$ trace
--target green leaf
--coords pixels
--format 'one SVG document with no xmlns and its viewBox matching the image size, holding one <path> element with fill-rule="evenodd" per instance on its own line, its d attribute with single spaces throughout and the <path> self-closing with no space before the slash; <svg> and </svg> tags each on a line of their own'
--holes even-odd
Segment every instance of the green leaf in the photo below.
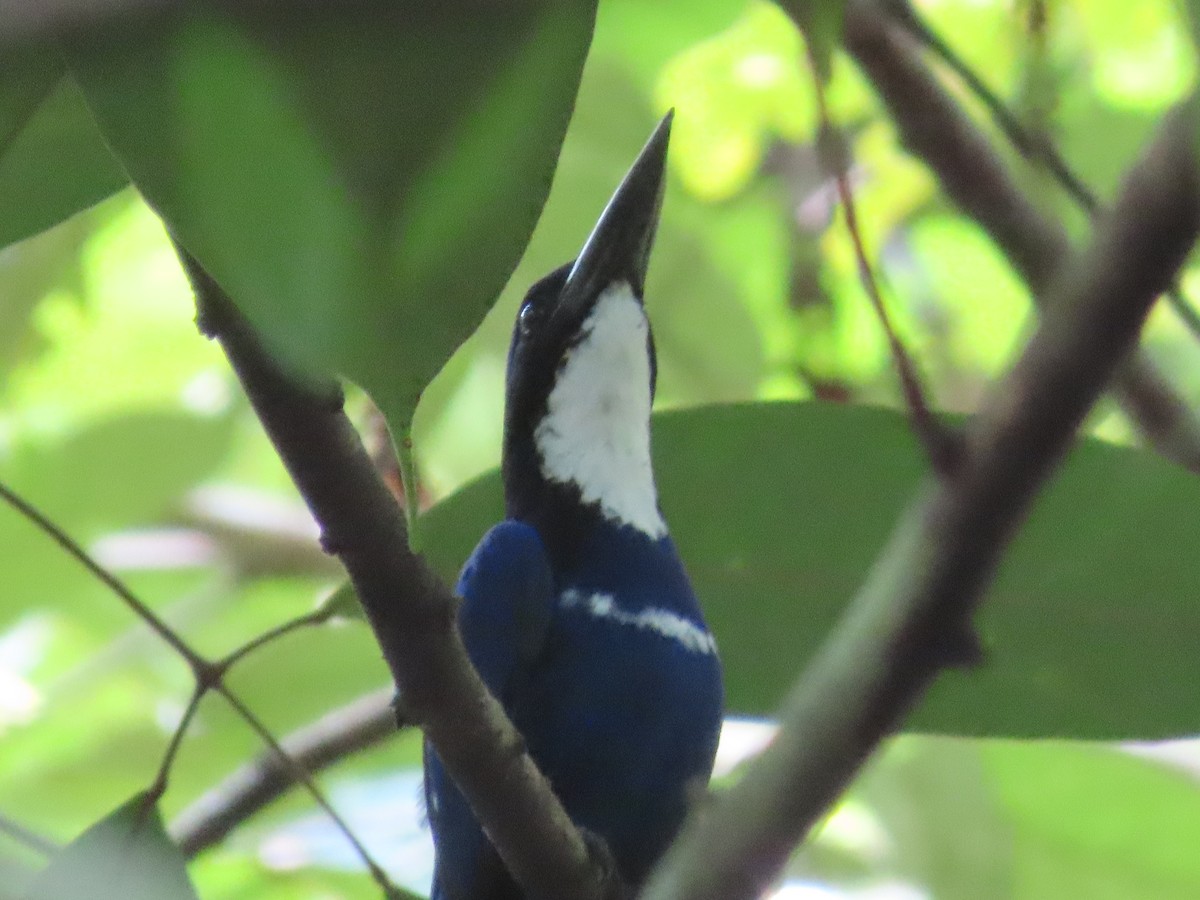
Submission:
<svg viewBox="0 0 1200 900">
<path fill-rule="evenodd" d="M 1085 897 L 1103 900 L 1184 900 L 1200 894 L 1200 859 L 1195 852 L 1200 816 L 1200 789 L 1193 775 L 1108 747 L 1064 742 L 984 742 L 978 747 L 995 802 L 1010 823 L 1014 851 L 1010 878 L 1014 889 L 1008 896 L 1035 898 Z"/>
<path fill-rule="evenodd" d="M 1114 196 L 1127 171 L 1152 135 L 1159 121 L 1159 115 L 1134 108 L 1115 107 L 1099 102 L 1095 96 L 1088 94 L 1077 98 L 1075 102 L 1065 106 L 1055 120 L 1059 133 L 1056 142 L 1076 173 L 1103 200 Z M 1104 134 L 1103 143 L 1095 140 L 1096 134 Z"/>
<path fill-rule="evenodd" d="M 1076 741 L 963 740 L 929 736 L 905 736 L 885 744 L 816 834 L 794 857 L 787 875 L 849 889 L 866 882 L 899 882 L 922 887 L 924 896 L 981 900 L 1045 900 L 1072 897 L 1106 900 L 1182 900 L 1200 895 L 1200 860 L 1194 850 L 1200 831 L 1200 784 L 1192 774 L 1114 747 Z M 1184 764 L 1195 751 L 1182 744 L 1177 751 Z"/>
<path fill-rule="evenodd" d="M 422 11 L 379 0 L 310 11 L 234 10 L 213 3 L 135 26 L 125 21 L 74 46 L 68 55 L 103 131 L 136 183 L 176 236 L 206 267 L 278 349 L 307 364 L 341 373 L 366 388 L 397 430 L 406 427 L 420 391 L 492 305 L 525 246 L 546 196 L 590 39 L 594 1 L 527 3 L 517 7 L 431 7 Z"/>
<path fill-rule="evenodd" d="M 44 47 L 36 47 L 16 51 L 7 47 L 6 52 L 0 59 L 0 148 L 7 148 L 20 133 L 65 72 L 61 59 Z"/>
<path fill-rule="evenodd" d="M 1111 105 L 1159 111 L 1177 101 L 1192 89 L 1196 74 L 1195 46 L 1190 38 L 1186 14 L 1176 0 L 1148 0 L 1139 4 L 1138 15 L 1132 18 L 1119 7 L 1102 4 L 1089 4 L 1078 11 L 1079 38 L 1095 63 L 1086 68 L 1092 96 Z"/>
<path fill-rule="evenodd" d="M 0 56 L 0 208 L 5 212 L 0 220 L 0 248 L 33 235 L 94 204 L 127 184 L 127 178 L 104 144 L 74 81 L 66 75 L 59 53 L 42 46 L 24 50 L 6 49 Z"/>
<path fill-rule="evenodd" d="M 953 363 L 965 371 L 980 367 L 989 373 L 999 373 L 1011 359 L 1020 340 L 1030 308 L 1029 292 L 1000 252 L 977 224 L 967 218 L 943 213 L 934 213 L 920 217 L 910 228 L 907 235 L 920 264 L 905 272 L 918 282 L 910 293 L 917 296 L 927 292 L 936 301 L 946 321 L 941 327 L 946 335 L 944 353 L 950 356 Z"/>
<path fill-rule="evenodd" d="M 28 893 L 29 900 L 81 900 L 100 897 L 119 897 L 125 900 L 173 900 L 177 898 L 199 899 L 187 876 L 185 860 L 165 832 L 157 807 L 147 807 L 144 795 L 139 794 L 88 829 L 55 857 L 33 882 Z"/>
<path fill-rule="evenodd" d="M 1140 452 L 1088 440 L 1080 445 L 1040 503 L 1010 552 L 977 620 L 988 651 L 985 664 L 975 671 L 943 675 L 907 724 L 913 730 L 966 735 L 1111 739 L 1189 734 L 1200 730 L 1200 709 L 1180 686 L 1194 681 L 1194 640 L 1200 632 L 1200 606 L 1194 599 L 1200 564 L 1193 545 L 1200 507 L 1200 486 L 1190 475 Z M 904 420 L 897 414 L 868 408 L 807 403 L 728 406 L 665 413 L 655 418 L 655 457 L 663 508 L 715 633 L 725 662 L 729 708 L 734 712 L 769 715 L 853 596 L 926 467 Z M 431 510 L 423 527 L 430 559 L 450 578 L 485 529 L 503 514 L 499 479 L 491 474 Z"/>
</svg>

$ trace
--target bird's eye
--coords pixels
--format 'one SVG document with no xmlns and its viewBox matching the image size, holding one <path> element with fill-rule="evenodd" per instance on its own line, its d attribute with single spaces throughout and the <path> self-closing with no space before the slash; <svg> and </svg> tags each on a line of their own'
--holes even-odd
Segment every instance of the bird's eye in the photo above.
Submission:
<svg viewBox="0 0 1200 900">
<path fill-rule="evenodd" d="M 531 302 L 526 302 L 520 309 L 518 315 L 518 322 L 522 334 L 528 335 L 536 323 L 540 315 L 538 308 Z"/>
</svg>

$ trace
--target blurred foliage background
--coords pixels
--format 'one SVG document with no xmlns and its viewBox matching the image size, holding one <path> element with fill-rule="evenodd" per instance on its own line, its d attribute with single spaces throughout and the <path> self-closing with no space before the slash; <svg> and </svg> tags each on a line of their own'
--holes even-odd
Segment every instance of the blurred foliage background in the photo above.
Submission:
<svg viewBox="0 0 1200 900">
<path fill-rule="evenodd" d="M 898 416 L 811 403 L 796 418 L 780 400 L 899 407 L 897 384 L 884 337 L 860 285 L 852 246 L 816 154 L 817 106 L 800 32 L 768 2 L 603 0 L 551 192 L 528 248 L 498 301 L 422 394 L 412 429 L 430 554 L 449 575 L 497 509 L 494 479 L 460 491 L 499 462 L 504 364 L 515 307 L 529 283 L 574 255 L 608 195 L 658 117 L 675 107 L 668 194 L 647 292 L 659 358 L 664 504 L 699 583 L 713 595 L 714 623 L 735 686 L 735 713 L 765 715 L 861 577 L 922 464 Z M 1192 570 L 1197 519 L 1193 480 L 1136 451 L 1095 447 L 1083 453 L 1000 579 L 1005 608 L 988 637 L 1016 649 L 984 709 L 953 685 L 875 760 L 817 837 L 796 857 L 781 896 L 1182 898 L 1200 896 L 1200 753 L 1195 742 L 1113 743 L 1085 739 L 1186 737 L 1200 707 L 1192 652 L 1200 633 Z M 67 84 L 41 134 L 0 132 L 0 209 L 9 218 L 0 257 L 0 476 L 120 575 L 199 651 L 216 657 L 312 607 L 339 582 L 305 512 L 216 347 L 196 333 L 190 293 L 160 222 L 111 162 L 82 150 L 60 165 L 94 174 L 60 216 L 30 213 L 22 161 L 47 148 L 80 99 Z M 150 782 L 193 685 L 188 668 L 90 576 L 10 508 L 0 506 L 0 897 L 13 897 L 46 860 L 41 843 L 64 844 Z M 1165 0 L 922 0 L 917 11 L 1024 121 L 1052 138 L 1083 180 L 1106 200 L 1164 111 L 1195 87 L 1196 55 L 1182 5 Z M 941 196 L 933 176 L 898 147 L 894 129 L 851 60 L 836 54 L 829 91 L 832 116 L 850 138 L 858 216 L 891 312 L 941 411 L 971 412 L 1030 331 L 1031 298 L 1000 252 Z M 357 859 L 305 796 L 293 792 L 189 865 L 202 898 L 377 896 Z M 280 737 L 387 683 L 370 631 L 353 619 L 299 631 L 259 649 L 232 670 L 228 682 Z M 398 881 L 425 891 L 430 863 L 418 802 L 419 737 L 410 731 L 345 760 L 320 778 L 334 803 Z M 262 748 L 258 739 L 218 697 L 206 697 L 187 736 L 160 809 L 169 824 Z M 1200 403 L 1198 339 L 1164 306 L 1145 334 L 1190 402 Z M 1081 240 L 1088 223 L 1048 176 L 1012 157 L 1027 190 Z M 1133 434 L 1113 406 L 1102 405 L 1088 425 L 1095 436 L 1124 445 Z M 727 769 L 763 735 L 746 724 L 729 733 Z M 1133 685 L 1123 705 L 1100 709 L 1089 685 Z M 1041 679 L 1060 704 L 1030 711 L 1022 685 Z M 976 97 L 942 73 L 983 130 L 996 133 Z M 770 537 L 801 529 L 811 548 L 792 559 Z M 714 419 L 704 408 L 734 402 L 749 418 Z M 1200 264 L 1183 274 L 1183 291 L 1200 296 Z M 356 394 L 351 403 L 367 428 L 368 403 Z M 1120 499 L 1101 503 L 1097 483 Z"/>
</svg>

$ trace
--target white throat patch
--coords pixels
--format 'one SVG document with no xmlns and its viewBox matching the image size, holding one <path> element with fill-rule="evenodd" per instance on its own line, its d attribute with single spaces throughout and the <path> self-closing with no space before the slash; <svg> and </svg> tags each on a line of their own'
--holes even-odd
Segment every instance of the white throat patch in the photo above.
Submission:
<svg viewBox="0 0 1200 900">
<path fill-rule="evenodd" d="M 548 399 L 547 414 L 535 430 L 534 439 L 541 457 L 542 475 L 554 481 L 577 485 L 584 503 L 598 503 L 603 515 L 614 522 L 631 525 L 654 539 L 666 535 L 666 526 L 659 512 L 650 456 L 650 371 L 647 351 L 648 325 L 645 314 L 629 285 L 620 281 L 603 292 L 583 325 L 581 341 L 567 352 Z"/>
</svg>

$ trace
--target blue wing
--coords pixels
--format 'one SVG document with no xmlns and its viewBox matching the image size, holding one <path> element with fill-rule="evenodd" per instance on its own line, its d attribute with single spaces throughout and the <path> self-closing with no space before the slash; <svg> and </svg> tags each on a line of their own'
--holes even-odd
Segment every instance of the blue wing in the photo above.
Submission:
<svg viewBox="0 0 1200 900">
<path fill-rule="evenodd" d="M 552 576 L 540 537 L 532 526 L 508 520 L 494 527 L 485 535 L 462 570 L 456 590 L 464 601 L 459 613 L 459 627 L 469 656 L 490 691 L 508 708 L 513 686 L 543 648 L 550 621 L 553 596 Z M 467 803 L 447 775 L 433 750 L 427 746 L 425 765 L 426 804 L 436 849 L 433 900 L 494 900 L 520 896 L 496 854 L 486 840 Z"/>
</svg>

